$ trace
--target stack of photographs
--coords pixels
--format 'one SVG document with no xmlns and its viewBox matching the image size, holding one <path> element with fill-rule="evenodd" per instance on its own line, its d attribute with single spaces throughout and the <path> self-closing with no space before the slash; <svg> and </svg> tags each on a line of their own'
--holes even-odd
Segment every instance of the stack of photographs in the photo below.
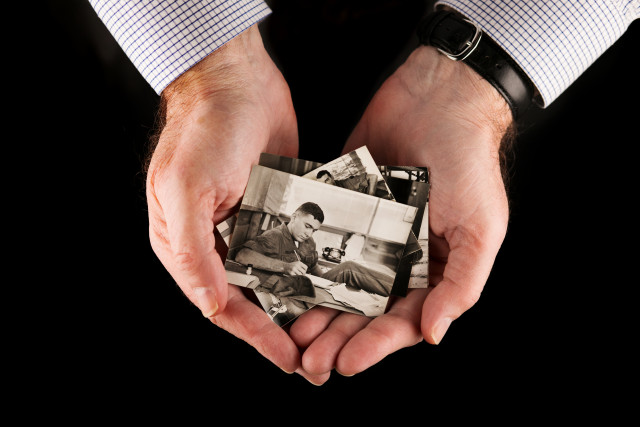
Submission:
<svg viewBox="0 0 640 427">
<path fill-rule="evenodd" d="M 229 249 L 225 263 L 228 283 L 253 290 L 263 309 L 276 324 L 283 326 L 317 305 L 371 317 L 384 314 L 391 296 L 404 297 L 410 288 L 428 287 L 428 224 L 429 172 L 427 167 L 377 166 L 365 145 L 326 164 L 264 153 L 252 169 L 239 212 L 217 227 Z"/>
</svg>

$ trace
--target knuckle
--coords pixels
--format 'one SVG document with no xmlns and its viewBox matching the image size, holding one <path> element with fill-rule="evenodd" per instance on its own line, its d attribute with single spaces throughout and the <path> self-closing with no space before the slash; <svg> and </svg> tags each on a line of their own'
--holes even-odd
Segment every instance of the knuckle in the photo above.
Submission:
<svg viewBox="0 0 640 427">
<path fill-rule="evenodd" d="M 463 295 L 462 300 L 463 309 L 466 311 L 475 305 L 480 299 L 482 292 L 482 287 L 473 287 L 467 290 Z"/>
<path fill-rule="evenodd" d="M 183 250 L 174 254 L 175 264 L 179 271 L 188 272 L 195 270 L 200 265 L 201 261 L 195 250 L 191 249 L 183 249 Z"/>
</svg>

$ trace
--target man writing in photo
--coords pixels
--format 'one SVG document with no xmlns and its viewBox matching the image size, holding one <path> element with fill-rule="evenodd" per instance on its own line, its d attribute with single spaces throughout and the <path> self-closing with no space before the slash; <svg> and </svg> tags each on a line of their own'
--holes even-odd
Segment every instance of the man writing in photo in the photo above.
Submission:
<svg viewBox="0 0 640 427">
<path fill-rule="evenodd" d="M 371 293 L 383 296 L 389 296 L 393 283 L 393 277 L 383 273 L 367 268 L 353 261 L 346 261 L 324 273 L 318 264 L 318 255 L 315 242 L 312 236 L 321 226 L 324 220 L 324 214 L 322 210 L 316 203 L 306 202 L 299 206 L 291 216 L 291 220 L 287 223 L 266 231 L 256 238 L 246 241 L 237 253 L 235 261 L 245 265 L 252 264 L 254 268 L 292 276 L 308 274 L 321 277 L 336 283 L 344 283 L 349 287 L 356 289 L 361 289 Z"/>
</svg>

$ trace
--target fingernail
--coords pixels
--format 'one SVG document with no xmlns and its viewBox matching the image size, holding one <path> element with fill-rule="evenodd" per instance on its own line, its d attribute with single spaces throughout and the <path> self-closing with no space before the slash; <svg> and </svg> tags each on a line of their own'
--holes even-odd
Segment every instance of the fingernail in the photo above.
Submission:
<svg viewBox="0 0 640 427">
<path fill-rule="evenodd" d="M 336 368 L 335 367 L 335 371 L 340 375 L 344 377 L 351 377 L 355 375 L 356 374 L 345 374 L 341 372 Z"/>
<path fill-rule="evenodd" d="M 302 368 L 298 368 L 295 372 L 296 373 L 303 377 L 305 379 L 310 383 L 315 386 L 321 386 L 322 384 L 323 383 L 314 382 L 310 375 L 303 370 Z"/>
<path fill-rule="evenodd" d="M 439 344 L 443 338 L 449 327 L 452 321 L 453 320 L 447 317 L 440 320 L 436 325 L 432 333 L 432 339 L 435 344 Z"/>
<path fill-rule="evenodd" d="M 209 318 L 215 315 L 217 311 L 218 307 L 215 295 L 215 292 L 214 292 L 208 288 L 200 287 L 194 289 L 194 293 L 197 301 L 198 306 L 205 317 Z"/>
</svg>

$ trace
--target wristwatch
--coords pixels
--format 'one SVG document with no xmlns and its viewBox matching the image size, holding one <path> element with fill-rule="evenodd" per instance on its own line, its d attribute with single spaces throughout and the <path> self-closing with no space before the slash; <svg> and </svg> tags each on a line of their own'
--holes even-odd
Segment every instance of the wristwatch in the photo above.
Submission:
<svg viewBox="0 0 640 427">
<path fill-rule="evenodd" d="M 497 89 L 506 100 L 510 107 L 514 117 L 514 121 L 522 117 L 531 104 L 535 93 L 533 84 L 528 77 L 506 52 L 485 34 L 479 26 L 456 11 L 450 10 L 436 10 L 425 17 L 418 26 L 417 35 L 421 44 L 435 47 L 443 54 L 452 60 L 465 62 Z"/>
</svg>

